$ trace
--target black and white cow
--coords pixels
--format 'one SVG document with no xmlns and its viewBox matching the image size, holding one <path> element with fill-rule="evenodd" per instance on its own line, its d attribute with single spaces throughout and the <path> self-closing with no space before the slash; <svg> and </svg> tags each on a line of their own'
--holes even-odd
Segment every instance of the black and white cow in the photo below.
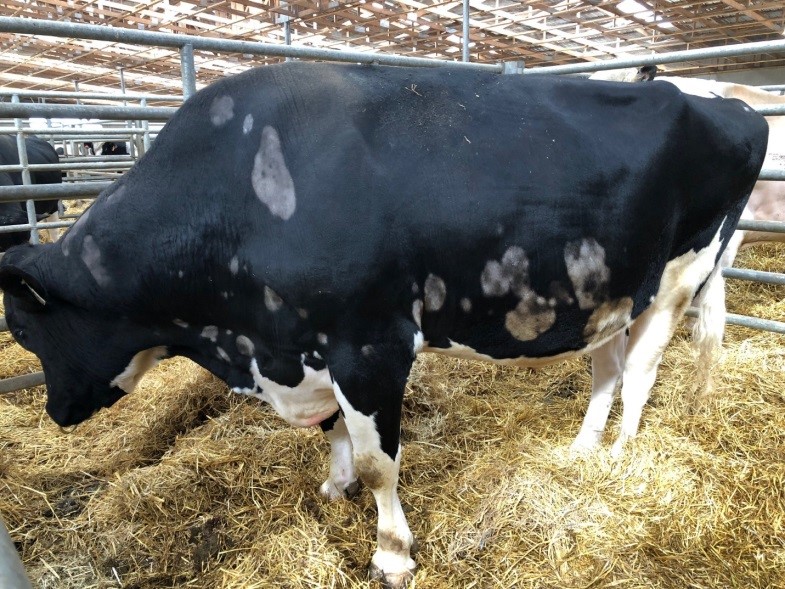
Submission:
<svg viewBox="0 0 785 589">
<path fill-rule="evenodd" d="M 191 97 L 166 126 L 149 152 L 121 179 L 108 189 L 57 244 L 13 247 L 0 264 L 8 324 L 16 340 L 41 358 L 48 391 L 47 412 L 61 426 L 77 424 L 131 392 L 142 374 L 164 356 L 182 355 L 197 361 L 237 390 L 267 400 L 285 420 L 297 426 L 323 425 L 333 447 L 330 474 L 321 491 L 331 499 L 355 488 L 358 476 L 374 494 L 378 509 L 378 546 L 371 565 L 392 586 L 404 586 L 415 565 L 409 556 L 412 537 L 397 495 L 401 406 L 406 380 L 417 352 L 429 351 L 525 366 L 540 366 L 588 352 L 601 359 L 617 333 L 630 329 L 624 361 L 595 375 L 595 390 L 623 377 L 623 400 L 634 390 L 649 392 L 662 353 L 693 294 L 716 273 L 716 262 L 731 235 L 762 164 L 768 136 L 765 120 L 737 100 L 708 100 L 683 94 L 671 85 L 644 86 L 541 76 L 507 76 L 450 70 L 292 63 L 253 70 L 218 83 Z M 637 431 L 642 402 L 625 403 L 619 444 Z"/>
<path fill-rule="evenodd" d="M 127 144 L 123 142 L 105 141 L 101 146 L 100 151 L 100 155 L 106 156 L 107 155 L 128 155 Z"/>
<path fill-rule="evenodd" d="M 50 164 L 59 162 L 58 154 L 52 146 L 43 139 L 30 135 L 25 138 L 27 156 L 29 164 Z M 25 203 L 12 202 L 10 203 L 0 203 L 0 226 L 26 224 L 28 220 Z M 19 155 L 15 135 L 0 135 L 0 165 L 19 165 Z M 0 233 L 0 251 L 4 251 L 12 246 L 26 242 L 30 239 L 30 230 L 8 233 Z M 61 171 L 36 171 L 31 173 L 31 180 L 33 184 L 54 184 L 62 182 Z M 51 217 L 55 220 L 58 209 L 58 200 L 44 200 L 35 202 L 36 216 L 40 218 Z M 19 185 L 23 184 L 21 172 L 0 172 L 0 186 L 8 186 Z"/>
</svg>

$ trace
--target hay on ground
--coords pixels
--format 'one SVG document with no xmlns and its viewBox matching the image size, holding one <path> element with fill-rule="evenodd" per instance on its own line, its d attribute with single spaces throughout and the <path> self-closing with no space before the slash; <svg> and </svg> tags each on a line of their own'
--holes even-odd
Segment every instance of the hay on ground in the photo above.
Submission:
<svg viewBox="0 0 785 589">
<path fill-rule="evenodd" d="M 613 461 L 606 452 L 618 425 L 618 409 L 613 414 L 601 452 L 574 460 L 566 450 L 578 430 L 591 390 L 587 359 L 535 370 L 509 368 L 426 355 L 417 361 L 407 393 L 403 425 L 404 447 L 400 495 L 418 543 L 416 588 L 513 588 L 785 588 L 785 337 L 730 327 L 714 398 L 706 412 L 692 412 L 687 402 L 694 374 L 686 331 L 680 331 L 666 354 L 638 436 L 621 460 Z M 185 359 L 168 360 L 147 377 L 136 392 L 66 435 L 45 416 L 42 387 L 0 397 L 0 515 L 10 530 L 37 588 L 262 588 L 369 587 L 364 570 L 372 554 L 377 510 L 367 489 L 352 501 L 324 503 L 316 490 L 327 474 L 328 445 L 318 430 L 292 430 L 256 400 L 233 396 L 221 383 Z M 782 288 L 734 282 L 729 283 L 729 310 L 785 320 Z M 0 376 L 37 370 L 37 361 L 3 334 L 0 338 Z M 743 263 L 756 269 L 783 271 L 782 248 L 770 247 L 742 253 Z"/>
</svg>

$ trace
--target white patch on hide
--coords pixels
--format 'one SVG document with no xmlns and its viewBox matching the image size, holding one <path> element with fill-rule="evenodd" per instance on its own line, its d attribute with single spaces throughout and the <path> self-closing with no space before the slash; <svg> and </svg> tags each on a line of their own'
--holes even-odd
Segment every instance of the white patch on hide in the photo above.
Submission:
<svg viewBox="0 0 785 589">
<path fill-rule="evenodd" d="M 282 418 L 292 425 L 299 427 L 310 427 L 315 425 L 334 414 L 338 409 L 338 404 L 335 398 L 328 368 L 317 371 L 307 365 L 303 365 L 304 376 L 302 381 L 295 387 L 288 387 L 277 383 L 265 377 L 260 373 L 256 359 L 252 359 L 250 366 L 252 375 L 256 384 L 262 391 L 260 398 L 269 403 Z"/>
<path fill-rule="evenodd" d="M 585 238 L 578 242 L 571 242 L 566 244 L 564 251 L 565 264 L 577 298 L 579 308 L 583 310 L 590 310 L 595 308 L 607 299 L 608 285 L 610 278 L 610 270 L 605 263 L 605 250 L 594 238 Z"/>
<path fill-rule="evenodd" d="M 222 126 L 234 117 L 234 100 L 229 96 L 221 96 L 214 99 L 210 107 L 209 112 L 210 120 L 214 126 Z"/>
<path fill-rule="evenodd" d="M 86 235 L 83 241 L 81 254 L 81 258 L 88 270 L 99 286 L 106 286 L 112 281 L 107 270 L 103 263 L 100 250 L 92 235 Z"/>
<path fill-rule="evenodd" d="M 269 287 L 265 285 L 264 292 L 264 300 L 265 306 L 270 312 L 274 312 L 279 311 L 283 304 L 283 301 L 278 294 Z"/>
<path fill-rule="evenodd" d="M 236 339 L 236 346 L 240 354 L 250 357 L 254 355 L 255 351 L 255 347 L 252 341 L 247 336 L 243 335 L 238 335 Z"/>
<path fill-rule="evenodd" d="M 426 311 L 431 312 L 439 311 L 443 306 L 446 296 L 446 286 L 443 279 L 433 274 L 429 274 L 424 285 L 424 306 Z"/>
<path fill-rule="evenodd" d="M 252 185 L 257 196 L 262 203 L 266 205 L 272 214 L 284 220 L 288 219 L 294 214 L 296 206 L 295 188 L 292 177 L 286 165 L 280 139 L 276 129 L 266 125 L 262 131 L 260 148 L 254 159 L 254 164 L 251 177 Z"/>
<path fill-rule="evenodd" d="M 231 363 L 231 359 L 227 353 L 221 347 L 217 347 L 216 349 L 218 357 L 222 360 L 227 363 Z"/>
<path fill-rule="evenodd" d="M 201 337 L 208 339 L 212 342 L 216 344 L 218 333 L 218 328 L 215 326 L 207 326 L 203 328 L 201 333 Z"/>
<path fill-rule="evenodd" d="M 243 124 L 242 130 L 244 135 L 247 135 L 253 128 L 253 124 L 254 122 L 252 114 L 248 113 L 244 119 Z"/>
</svg>

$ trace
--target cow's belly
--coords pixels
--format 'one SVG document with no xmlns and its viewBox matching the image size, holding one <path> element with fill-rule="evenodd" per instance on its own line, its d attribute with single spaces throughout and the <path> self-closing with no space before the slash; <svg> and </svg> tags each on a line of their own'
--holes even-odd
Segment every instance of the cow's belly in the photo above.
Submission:
<svg viewBox="0 0 785 589">
<path fill-rule="evenodd" d="M 475 350 L 469 346 L 451 340 L 449 348 L 423 346 L 421 352 L 430 352 L 465 359 L 485 361 L 505 365 L 536 368 L 572 359 L 590 352 L 600 346 L 603 342 L 594 343 L 584 349 L 565 352 L 551 356 L 543 357 L 524 357 L 496 358 Z"/>
</svg>

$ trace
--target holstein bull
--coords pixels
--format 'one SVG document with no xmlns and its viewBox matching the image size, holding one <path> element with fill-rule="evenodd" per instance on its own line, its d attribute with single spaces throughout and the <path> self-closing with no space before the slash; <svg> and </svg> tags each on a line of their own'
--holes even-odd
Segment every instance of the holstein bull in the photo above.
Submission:
<svg viewBox="0 0 785 589">
<path fill-rule="evenodd" d="M 50 164 L 59 162 L 59 156 L 53 147 L 46 141 L 35 136 L 30 135 L 25 138 L 26 152 L 29 164 Z M 0 226 L 27 224 L 28 220 L 25 203 L 16 202 L 0 203 Z M 15 136 L 0 134 L 0 165 L 19 165 L 19 155 Z M 0 233 L 0 251 L 4 251 L 10 247 L 28 241 L 30 237 L 30 230 L 7 233 Z M 58 220 L 58 200 L 43 200 L 35 202 L 36 216 L 40 219 L 48 217 L 52 220 Z M 54 184 L 62 182 L 61 171 L 35 171 L 31 173 L 31 184 Z M 21 172 L 0 172 L 0 187 L 19 185 L 23 184 Z M 49 234 L 53 241 L 57 238 L 56 232 Z"/>
<path fill-rule="evenodd" d="M 623 397 L 650 390 L 662 352 L 690 299 L 716 272 L 716 264 L 735 227 L 763 161 L 767 137 L 766 121 L 737 100 L 718 101 L 684 95 L 671 85 L 645 86 L 540 76 L 504 76 L 466 71 L 294 63 L 252 70 L 214 84 L 191 98 L 168 123 L 149 152 L 121 179 L 103 193 L 59 243 L 10 249 L 0 265 L 8 323 L 16 340 L 41 358 L 48 391 L 47 412 L 61 426 L 76 424 L 132 391 L 142 374 L 161 358 L 178 355 L 193 359 L 238 390 L 264 399 L 294 426 L 323 425 L 333 449 L 330 473 L 321 490 L 330 499 L 356 487 L 358 476 L 374 494 L 378 509 L 378 545 L 371 568 L 393 586 L 404 586 L 414 567 L 409 551 L 413 540 L 397 495 L 401 407 L 407 378 L 417 352 L 428 351 L 524 366 L 540 366 L 589 352 L 602 359 L 613 336 L 629 328 L 630 342 L 622 361 L 595 374 L 595 390 L 623 376 Z M 625 404 L 619 443 L 637 432 L 644 396 Z"/>
</svg>

